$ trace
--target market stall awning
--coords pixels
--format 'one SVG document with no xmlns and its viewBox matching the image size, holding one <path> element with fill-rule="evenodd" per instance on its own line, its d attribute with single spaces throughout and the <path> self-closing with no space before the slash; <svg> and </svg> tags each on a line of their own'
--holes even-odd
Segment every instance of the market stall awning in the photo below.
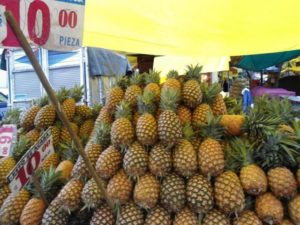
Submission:
<svg viewBox="0 0 300 225">
<path fill-rule="evenodd" d="M 215 0 L 209 1 L 189 0 L 185 1 L 163 0 L 141 0 L 137 1 L 131 0 L 126 1 L 120 0 L 87 0 L 84 33 L 84 45 L 91 47 L 101 47 L 116 50 L 157 55 L 206 55 L 219 56 L 246 55 L 277 52 L 300 49 L 300 31 L 296 25 L 300 18 L 300 0 L 277 1 L 271 0 L 254 0 L 250 1 L 232 0 Z"/>
</svg>

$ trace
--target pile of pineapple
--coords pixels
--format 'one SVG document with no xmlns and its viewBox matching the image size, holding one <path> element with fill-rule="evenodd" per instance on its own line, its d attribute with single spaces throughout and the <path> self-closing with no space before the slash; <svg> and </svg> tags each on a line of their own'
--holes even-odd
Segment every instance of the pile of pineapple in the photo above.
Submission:
<svg viewBox="0 0 300 225">
<path fill-rule="evenodd" d="M 281 225 L 300 224 L 300 195 L 297 190 L 300 185 L 300 172 L 298 168 L 300 157 L 300 126 L 294 119 L 292 108 L 287 100 L 270 99 L 266 97 L 258 99 L 255 103 L 256 107 L 244 115 L 236 101 L 222 98 L 218 84 L 209 85 L 201 82 L 201 66 L 187 66 L 187 74 L 179 77 L 175 70 L 169 73 L 166 81 L 160 85 L 160 74 L 154 70 L 144 74 L 137 74 L 130 78 L 122 77 L 106 95 L 106 104 L 102 107 L 95 120 L 90 123 L 92 128 L 78 134 L 85 146 L 85 151 L 96 171 L 106 192 L 102 193 L 96 184 L 81 157 L 76 154 L 76 149 L 63 126 L 55 146 L 59 164 L 52 159 L 37 172 L 42 188 L 46 194 L 48 205 L 43 201 L 33 186 L 28 185 L 16 195 L 10 194 L 5 179 L 18 157 L 24 153 L 21 147 L 29 140 L 33 143 L 32 134 L 25 133 L 25 138 L 20 138 L 13 157 L 0 159 L 0 224 L 43 225 L 57 224 L 62 225 L 84 224 L 97 225 L 172 225 L 249 225 L 276 224 Z M 53 106 L 49 105 L 36 109 L 34 119 L 30 118 L 30 127 L 34 126 L 41 131 L 49 126 L 54 129 L 55 112 L 49 113 Z M 68 117 L 71 121 L 77 121 L 76 115 L 87 120 L 91 118 L 76 107 Z M 60 100 L 67 115 L 69 108 L 65 105 L 72 99 L 63 97 Z M 21 125 L 26 130 L 25 117 L 29 118 L 30 110 L 21 116 Z M 66 96 L 59 92 L 57 96 Z"/>
</svg>

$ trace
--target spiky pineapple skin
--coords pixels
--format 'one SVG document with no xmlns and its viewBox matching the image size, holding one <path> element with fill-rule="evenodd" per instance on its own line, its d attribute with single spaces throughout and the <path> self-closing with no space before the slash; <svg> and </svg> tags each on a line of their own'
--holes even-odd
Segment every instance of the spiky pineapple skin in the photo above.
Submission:
<svg viewBox="0 0 300 225">
<path fill-rule="evenodd" d="M 225 213 L 237 213 L 241 212 L 244 208 L 245 204 L 245 197 L 242 186 L 238 177 L 235 173 L 230 171 L 226 171 L 217 177 L 215 182 L 215 186 L 214 188 L 216 205 Z"/>
<path fill-rule="evenodd" d="M 243 133 L 242 129 L 242 125 L 243 125 L 245 121 L 245 117 L 242 115 L 224 115 L 221 117 L 220 124 L 226 128 L 227 133 L 233 136 L 238 136 L 242 134 Z"/>
<path fill-rule="evenodd" d="M 176 112 L 181 122 L 182 127 L 183 126 L 188 123 L 191 123 L 192 119 L 192 113 L 190 109 L 182 105 L 180 105 L 177 109 L 177 111 Z"/>
<path fill-rule="evenodd" d="M 204 103 L 205 104 L 201 104 L 197 107 L 195 109 L 193 112 L 192 117 L 192 124 L 194 128 L 196 128 L 200 125 L 202 124 L 206 124 L 207 122 L 207 114 L 211 112 L 212 112 L 210 107 L 209 105 Z"/>
<path fill-rule="evenodd" d="M 181 85 L 180 81 L 174 78 L 168 78 L 163 84 L 162 88 L 164 89 L 167 88 L 174 88 L 180 91 L 181 91 Z"/>
<path fill-rule="evenodd" d="M 176 214 L 175 219 L 174 217 L 173 225 L 198 225 L 198 222 L 197 215 L 190 210 L 190 209 L 186 207 Z"/>
<path fill-rule="evenodd" d="M 91 175 L 82 157 L 80 155 L 79 157 L 73 168 L 72 173 L 72 177 L 82 178 L 86 177 L 90 179 Z M 92 165 L 94 167 L 98 159 L 98 158 L 102 151 L 102 149 L 101 145 L 93 143 L 88 143 L 85 148 L 85 152 L 90 161 L 90 162 Z"/>
<path fill-rule="evenodd" d="M 62 127 L 60 134 L 60 139 L 65 142 L 71 142 L 72 140 L 71 136 L 68 131 L 66 127 Z M 72 122 L 70 124 L 71 128 L 75 134 L 78 134 L 79 129 L 77 124 Z"/>
<path fill-rule="evenodd" d="M 212 209 L 214 204 L 213 188 L 212 187 L 211 183 L 204 177 L 200 174 L 197 174 L 188 180 L 186 190 L 187 200 L 188 204 L 193 211 L 197 213 L 205 213 Z"/>
<path fill-rule="evenodd" d="M 49 170 L 51 166 L 52 167 L 56 168 L 55 167 L 59 164 L 59 158 L 58 154 L 54 152 L 54 153 L 49 156 L 45 161 L 43 161 L 41 165 L 38 169 L 40 171 L 45 170 Z"/>
<path fill-rule="evenodd" d="M 182 138 L 181 125 L 180 121 L 178 117 L 175 112 L 168 110 L 166 110 L 161 113 L 159 117 L 158 124 L 158 130 L 159 138 L 163 144 L 168 145 L 174 145 L 176 144 L 178 140 Z"/>
<path fill-rule="evenodd" d="M 230 225 L 230 222 L 228 218 L 221 212 L 215 209 L 212 210 L 206 214 L 203 220 L 202 225 Z"/>
<path fill-rule="evenodd" d="M 79 132 L 79 136 L 82 137 L 89 137 L 91 134 L 93 130 L 94 126 L 94 121 L 91 119 L 87 120 L 85 120 L 81 126 L 80 125 Z"/>
<path fill-rule="evenodd" d="M 106 96 L 106 104 L 105 104 L 108 108 L 112 110 L 123 100 L 125 92 L 119 87 L 115 87 L 111 89 L 110 90 Z"/>
<path fill-rule="evenodd" d="M 257 197 L 255 205 L 255 208 L 257 215 L 261 221 L 266 223 L 269 224 L 280 224 L 283 219 L 284 213 L 282 203 L 271 193 L 268 192 L 264 194 Z"/>
<path fill-rule="evenodd" d="M 147 215 L 145 221 L 145 225 L 171 225 L 172 223 L 172 222 L 171 218 L 169 214 L 166 210 L 159 206 L 157 206 L 157 207 L 150 211 Z"/>
<path fill-rule="evenodd" d="M 284 167 L 278 167 L 276 168 L 270 169 L 267 174 L 268 176 L 269 185 L 271 190 L 274 194 L 275 196 L 280 198 L 283 197 L 291 197 L 295 195 L 297 191 L 297 182 L 292 172 L 288 169 Z"/>
<path fill-rule="evenodd" d="M 148 90 L 149 91 L 153 92 L 155 95 L 155 101 L 157 101 L 157 103 L 160 99 L 160 91 L 161 93 L 160 86 L 158 84 L 154 83 L 150 83 L 145 87 L 144 91 Z"/>
<path fill-rule="evenodd" d="M 149 166 L 150 172 L 154 175 L 159 177 L 163 177 L 167 175 L 171 171 L 172 167 L 172 161 L 171 150 L 170 152 L 167 148 L 166 150 L 162 144 L 156 144 L 151 150 L 149 156 Z"/>
<path fill-rule="evenodd" d="M 39 128 L 40 129 L 45 129 L 50 126 L 53 125 L 54 121 L 55 121 L 56 115 L 55 107 L 52 105 L 46 105 L 40 109 L 36 115 L 35 120 L 34 118 L 34 123 L 35 127 Z"/>
<path fill-rule="evenodd" d="M 124 100 L 128 102 L 131 106 L 135 106 L 137 103 L 137 96 L 141 94 L 142 94 L 142 88 L 137 85 L 132 85 L 127 88 L 124 96 Z"/>
<path fill-rule="evenodd" d="M 11 193 L 10 189 L 8 185 L 4 185 L 4 186 L 0 188 L 0 209 L 2 205 L 5 200 L 9 195 Z"/>
<path fill-rule="evenodd" d="M 204 175 L 217 176 L 223 172 L 225 165 L 224 153 L 222 147 L 218 141 L 214 139 L 208 138 L 207 137 L 202 143 L 199 148 L 198 153 L 198 163 L 201 171 Z"/>
<path fill-rule="evenodd" d="M 218 94 L 216 97 L 214 102 L 211 107 L 212 111 L 215 116 L 218 116 L 227 114 L 227 109 L 225 103 L 221 94 Z"/>
<path fill-rule="evenodd" d="M 284 220 L 279 224 L 282 225 L 294 225 L 290 220 L 286 219 Z"/>
<path fill-rule="evenodd" d="M 68 213 L 61 208 L 61 204 L 59 202 L 57 198 L 50 203 L 50 204 L 43 215 L 42 221 L 41 225 L 68 225 L 68 217 L 69 219 Z"/>
<path fill-rule="evenodd" d="M 40 107 L 36 105 L 31 107 L 27 110 L 23 112 L 20 116 L 20 126 L 27 130 L 32 129 L 30 128 L 34 127 L 34 120 L 38 112 L 41 108 Z"/>
<path fill-rule="evenodd" d="M 133 127 L 131 123 L 128 119 L 124 118 L 121 118 L 114 121 L 111 128 L 111 143 L 117 147 L 121 145 L 122 145 L 126 146 L 131 144 L 133 142 L 134 138 L 134 131 Z"/>
<path fill-rule="evenodd" d="M 74 163 L 72 161 L 68 160 L 63 160 L 65 161 L 61 161 L 58 165 L 56 169 L 56 172 L 60 171 L 61 172 L 60 177 L 60 178 L 62 181 L 67 180 L 71 177 L 72 169 L 73 171 Z"/>
<path fill-rule="evenodd" d="M 32 145 L 39 139 L 40 135 L 40 131 L 36 129 L 33 129 L 31 130 L 24 135 L 29 139 L 31 145 Z"/>
<path fill-rule="evenodd" d="M 184 139 L 182 139 L 177 144 L 173 153 L 173 164 L 175 171 L 179 174 L 183 176 L 188 177 L 192 176 L 196 171 L 198 169 L 197 154 L 192 145 L 188 140 Z"/>
<path fill-rule="evenodd" d="M 97 118 L 95 123 L 98 123 L 103 122 L 109 124 L 111 124 L 113 122 L 112 113 L 110 109 L 106 106 L 104 106 L 100 111 L 100 112 Z"/>
<path fill-rule="evenodd" d="M 267 191 L 268 183 L 267 177 L 264 171 L 258 166 L 254 164 L 252 164 L 242 168 L 240 171 L 240 177 L 241 183 L 246 193 L 250 194 L 251 195 L 259 195 L 266 192 Z"/>
<path fill-rule="evenodd" d="M 288 207 L 290 217 L 292 220 L 296 225 L 300 224 L 300 196 L 299 194 L 296 196 L 289 202 Z"/>
<path fill-rule="evenodd" d="M 128 175 L 133 177 L 140 176 L 144 175 L 146 172 L 148 168 L 148 161 L 149 161 L 147 152 L 143 146 L 142 146 L 136 141 L 130 145 L 126 151 L 126 152 L 123 159 L 123 166 L 125 171 Z"/>
<path fill-rule="evenodd" d="M 39 225 L 42 219 L 44 212 L 46 209 L 46 204 L 44 203 L 42 199 L 36 198 L 31 198 L 26 205 L 23 210 L 20 219 L 20 224 L 23 225 Z"/>
<path fill-rule="evenodd" d="M 104 198 L 104 197 L 101 192 L 101 191 L 98 187 L 96 181 L 95 183 L 94 179 L 90 179 L 84 186 L 84 187 L 81 193 L 81 198 L 83 202 L 88 209 L 94 209 L 98 207 L 102 202 Z M 102 181 L 103 187 L 106 187 L 106 182 Z"/>
<path fill-rule="evenodd" d="M 57 197 L 58 200 L 61 205 L 62 209 L 63 209 L 68 212 L 77 210 L 79 206 L 81 194 L 81 192 L 84 186 L 83 182 L 77 179 L 72 179 L 63 187 Z"/>
<path fill-rule="evenodd" d="M 76 102 L 75 101 L 73 98 L 69 98 L 65 100 L 62 104 L 62 109 L 65 113 L 67 117 L 70 121 L 73 120 L 75 113 Z"/>
<path fill-rule="evenodd" d="M 88 119 L 92 116 L 92 112 L 91 108 L 86 105 L 76 105 L 75 110 L 75 115 L 79 115 L 80 117 L 84 119 Z"/>
<path fill-rule="evenodd" d="M 2 187 L 7 183 L 6 178 L 9 173 L 14 167 L 16 165 L 16 161 L 12 158 L 14 157 L 6 156 L 8 157 L 1 158 L 0 161 L 0 187 Z"/>
<path fill-rule="evenodd" d="M 21 215 L 23 209 L 29 200 L 30 196 L 29 192 L 25 189 L 21 189 L 16 195 L 12 193 L 8 196 L 2 205 L 0 209 L 0 224 L 5 225 L 14 225 L 19 223 L 19 219 Z"/>
<path fill-rule="evenodd" d="M 127 203 L 130 199 L 132 193 L 133 185 L 131 181 L 124 171 L 125 170 L 121 170 L 117 172 L 117 174 L 112 177 L 109 181 L 107 187 L 107 194 L 108 196 L 112 201 L 113 202 L 117 204 L 123 204 Z"/>
<path fill-rule="evenodd" d="M 110 146 L 102 152 L 99 157 L 96 163 L 96 170 L 100 177 L 105 178 L 103 179 L 108 179 L 115 175 L 116 173 L 119 169 L 121 165 L 122 161 L 122 156 L 119 150 L 117 149 L 113 146 Z"/>
<path fill-rule="evenodd" d="M 160 190 L 160 184 L 158 180 L 154 176 L 150 174 L 143 175 L 145 176 L 140 177 L 135 186 L 134 191 L 134 200 L 136 204 L 143 208 L 148 209 L 154 208 L 158 202 Z"/>
<path fill-rule="evenodd" d="M 53 145 L 56 146 L 59 144 L 60 140 L 60 129 L 56 126 L 52 126 L 50 127 L 51 129 L 52 138 L 53 142 Z"/>
<path fill-rule="evenodd" d="M 152 145 L 156 143 L 158 136 L 158 128 L 157 123 L 153 115 L 149 114 L 150 113 L 145 113 L 138 118 L 136 128 L 136 134 L 138 141 L 144 145 Z"/>
<path fill-rule="evenodd" d="M 182 89 L 182 99 L 184 104 L 188 107 L 192 109 L 196 108 L 201 102 L 202 100 L 202 95 L 203 95 L 199 84 L 198 81 L 194 80 L 190 80 L 186 82 L 185 82 Z"/>
<path fill-rule="evenodd" d="M 236 219 L 233 224 L 234 225 L 263 225 L 262 223 L 255 213 L 256 212 L 250 211 L 244 211 L 241 215 L 241 216 Z"/>
<path fill-rule="evenodd" d="M 117 219 L 116 224 L 117 225 L 125 225 L 130 224 L 139 225 L 143 225 L 144 223 L 143 213 L 140 208 L 138 208 L 134 203 L 130 203 L 121 207 L 121 212 Z"/>
<path fill-rule="evenodd" d="M 92 218 L 91 217 L 90 225 L 114 225 L 116 220 L 113 213 L 109 207 L 109 206 L 105 204 L 103 205 L 94 211 Z"/>
<path fill-rule="evenodd" d="M 186 192 L 185 183 L 184 179 L 175 174 L 171 174 L 164 178 L 161 185 L 161 196 L 160 194 L 161 202 L 162 206 L 167 210 L 171 212 L 177 212 L 184 208 L 186 201 Z"/>
</svg>

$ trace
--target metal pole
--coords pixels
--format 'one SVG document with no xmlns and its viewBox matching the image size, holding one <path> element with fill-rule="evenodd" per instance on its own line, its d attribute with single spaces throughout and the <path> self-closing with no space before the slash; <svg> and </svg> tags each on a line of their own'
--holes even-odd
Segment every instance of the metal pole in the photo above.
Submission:
<svg viewBox="0 0 300 225">
<path fill-rule="evenodd" d="M 63 124 L 67 129 L 75 144 L 81 157 L 82 157 L 88 169 L 95 181 L 98 187 L 99 188 L 108 204 L 112 207 L 113 205 L 108 197 L 105 189 L 101 181 L 92 165 L 83 148 L 79 139 L 76 134 L 72 129 L 64 111 L 62 110 L 59 102 L 56 97 L 55 93 L 52 88 L 44 73 L 33 52 L 30 45 L 27 40 L 25 36 L 21 30 L 14 17 L 10 11 L 6 11 L 5 16 L 13 31 L 30 61 L 46 91 L 51 101 L 55 108 L 57 113 Z"/>
</svg>

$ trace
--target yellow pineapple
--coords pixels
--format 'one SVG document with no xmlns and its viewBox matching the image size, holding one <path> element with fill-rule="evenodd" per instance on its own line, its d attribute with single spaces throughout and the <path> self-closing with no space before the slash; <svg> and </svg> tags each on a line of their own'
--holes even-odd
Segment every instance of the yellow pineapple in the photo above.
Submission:
<svg viewBox="0 0 300 225">
<path fill-rule="evenodd" d="M 203 220 L 202 225 L 230 225 L 230 220 L 221 212 L 215 209 L 212 210 L 206 214 Z"/>
<path fill-rule="evenodd" d="M 86 119 L 80 127 L 79 130 L 79 135 L 81 138 L 84 137 L 88 138 L 91 134 L 93 130 L 94 126 L 94 121 L 91 119 L 87 120 Z"/>
<path fill-rule="evenodd" d="M 186 207 L 176 214 L 175 218 L 173 222 L 173 225 L 198 225 L 198 219 L 196 214 L 192 212 L 189 208 Z"/>
<path fill-rule="evenodd" d="M 58 165 L 59 161 L 59 156 L 55 151 L 53 154 L 49 155 L 49 157 L 47 159 L 43 161 L 38 170 L 42 171 L 43 170 L 48 170 L 52 167 L 54 167 L 54 168 Z"/>
<path fill-rule="evenodd" d="M 60 137 L 61 141 L 66 142 L 71 142 L 72 140 L 72 139 L 66 127 L 62 127 L 60 134 Z M 70 123 L 71 129 L 75 132 L 73 133 L 78 134 L 79 129 L 77 125 L 78 124 L 76 124 L 72 122 Z"/>
<path fill-rule="evenodd" d="M 300 196 L 299 194 L 293 198 L 289 203 L 288 205 L 289 213 L 290 217 L 292 220 L 296 225 L 300 224 Z"/>
<path fill-rule="evenodd" d="M 215 83 L 211 85 L 210 89 L 211 89 L 209 94 L 211 95 L 215 95 L 215 97 L 212 104 L 211 103 L 211 108 L 214 115 L 217 116 L 223 115 L 227 114 L 227 110 L 226 105 L 223 99 L 223 96 L 219 93 L 221 92 L 221 88 L 219 84 L 220 83 Z"/>
<path fill-rule="evenodd" d="M 41 108 L 39 105 L 34 105 L 27 110 L 23 112 L 20 116 L 20 126 L 24 128 L 26 130 L 28 130 L 34 127 L 34 120 L 38 112 Z"/>
<path fill-rule="evenodd" d="M 121 211 L 117 218 L 116 224 L 120 225 L 123 224 L 128 224 L 143 225 L 144 223 L 144 218 L 143 211 L 133 203 L 129 203 L 123 206 L 122 206 L 120 211 Z"/>
<path fill-rule="evenodd" d="M 52 125 L 53 125 L 54 121 L 55 121 L 56 115 L 55 107 L 51 104 L 47 105 L 46 105 L 41 108 L 36 115 L 35 120 L 34 118 L 34 123 L 35 127 L 41 129 L 45 129 Z"/>
<path fill-rule="evenodd" d="M 156 102 L 159 102 L 160 98 L 160 95 L 161 89 L 159 85 L 160 81 L 160 72 L 155 71 L 151 70 L 150 70 L 149 74 L 146 74 L 145 76 L 145 80 L 146 86 L 144 90 L 145 92 L 146 90 L 151 92 L 154 93 L 155 98 L 154 98 Z"/>
<path fill-rule="evenodd" d="M 31 130 L 25 134 L 25 135 L 30 142 L 31 146 L 32 145 L 39 139 L 41 132 L 37 129 L 33 129 Z"/>
<path fill-rule="evenodd" d="M 8 157 L 1 158 L 0 161 L 0 187 L 2 187 L 7 183 L 6 178 L 9 173 L 14 167 L 16 164 L 16 162 L 14 158 L 10 156 L 6 156 Z"/>
<path fill-rule="evenodd" d="M 171 151 L 163 146 L 162 144 L 156 144 L 151 150 L 149 156 L 149 168 L 151 173 L 156 176 L 160 177 L 164 177 L 169 173 L 171 172 L 172 166 L 172 160 Z"/>
<path fill-rule="evenodd" d="M 60 179 L 63 180 L 67 180 L 71 177 L 71 173 L 73 169 L 74 165 L 74 163 L 72 161 L 68 160 L 64 160 L 62 161 L 58 164 L 58 165 L 56 169 L 57 173 L 59 170 L 61 173 Z"/>
<path fill-rule="evenodd" d="M 9 195 L 11 193 L 10 189 L 8 185 L 4 185 L 4 186 L 0 188 L 0 209 L 4 201 Z"/>
<path fill-rule="evenodd" d="M 90 225 L 115 225 L 115 220 L 116 220 L 113 212 L 108 205 L 104 204 L 95 210 L 92 217 L 90 221 Z"/>
<path fill-rule="evenodd" d="M 195 129 L 202 125 L 207 123 L 207 115 L 210 113 L 212 113 L 211 109 L 209 105 L 205 103 L 203 103 L 198 106 L 197 106 L 193 112 L 192 117 L 192 124 Z"/>
<path fill-rule="evenodd" d="M 242 115 L 224 115 L 221 117 L 220 124 L 225 127 L 229 135 L 235 136 L 239 136 L 243 133 L 242 129 L 242 125 L 243 125 L 245 121 L 245 117 Z"/>
<path fill-rule="evenodd" d="M 51 127 L 51 132 L 53 140 L 53 145 L 56 147 L 60 142 L 60 128 L 57 124 L 56 126 L 51 126 L 50 129 Z"/>
<path fill-rule="evenodd" d="M 97 124 L 98 123 L 102 122 L 107 124 L 111 124 L 113 121 L 112 115 L 112 111 L 106 106 L 104 106 L 100 111 L 100 112 L 97 118 L 95 123 Z"/>
<path fill-rule="evenodd" d="M 187 124 L 191 123 L 192 119 L 192 114 L 190 109 L 182 105 L 178 106 L 178 107 L 176 112 L 181 122 L 181 124 L 183 127 L 186 123 Z"/>
<path fill-rule="evenodd" d="M 173 70 L 171 70 L 167 75 L 167 80 L 163 83 L 162 88 L 165 89 L 172 88 L 177 89 L 180 93 L 181 91 L 181 82 L 179 80 L 179 76 L 177 71 Z"/>
<path fill-rule="evenodd" d="M 157 206 L 157 207 L 151 210 L 147 215 L 145 221 L 145 225 L 170 225 L 172 224 L 172 220 L 170 215 L 166 210 L 159 206 Z"/>
<path fill-rule="evenodd" d="M 113 110 L 115 110 L 115 108 L 123 99 L 125 94 L 123 90 L 119 85 L 119 81 L 117 81 L 116 85 L 107 92 L 106 97 L 106 101 L 105 105 L 108 109 Z"/>
<path fill-rule="evenodd" d="M 130 79 L 130 86 L 127 88 L 124 96 L 124 100 L 130 104 L 133 107 L 137 105 L 137 99 L 138 95 L 142 94 L 142 90 L 140 86 L 141 86 L 141 75 L 139 74 L 134 74 Z"/>
<path fill-rule="evenodd" d="M 256 212 L 250 211 L 245 211 L 234 221 L 233 225 L 263 225 L 262 223 L 255 213 Z"/>
<path fill-rule="evenodd" d="M 75 115 L 79 116 L 83 119 L 89 119 L 91 118 L 93 113 L 91 108 L 88 106 L 84 104 L 80 104 L 82 105 L 76 105 L 75 108 Z"/>
<path fill-rule="evenodd" d="M 53 225 L 57 224 L 62 225 L 69 225 L 68 221 L 69 215 L 66 211 L 61 208 L 61 205 L 58 199 L 56 197 L 50 204 L 46 210 L 43 216 L 41 225 Z"/>
</svg>

